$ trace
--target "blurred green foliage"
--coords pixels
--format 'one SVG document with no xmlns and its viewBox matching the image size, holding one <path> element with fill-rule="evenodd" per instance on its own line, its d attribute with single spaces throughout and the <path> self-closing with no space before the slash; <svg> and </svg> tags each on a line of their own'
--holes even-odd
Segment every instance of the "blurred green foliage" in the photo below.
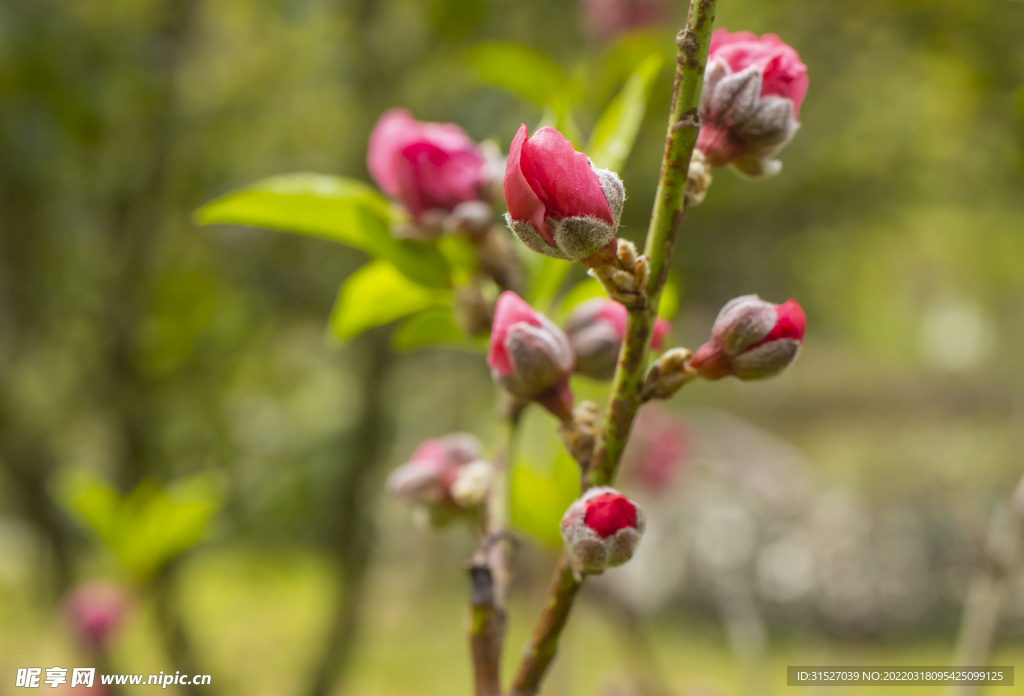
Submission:
<svg viewBox="0 0 1024 696">
<path fill-rule="evenodd" d="M 444 289 L 466 273 L 458 250 L 395 241 L 387 231 L 392 210 L 366 183 L 365 137 L 383 109 L 404 105 L 419 119 L 459 122 L 475 139 L 495 138 L 505 149 L 519 125 L 551 123 L 623 176 L 628 194 L 621 233 L 639 242 L 646 229 L 662 152 L 675 26 L 655 27 L 602 46 L 583 35 L 577 3 L 495 0 L 10 0 L 0 5 L 0 521 L 4 542 L 0 593 L 21 598 L 25 587 L 61 587 L 89 573 L 151 575 L 194 541 L 205 528 L 208 559 L 231 543 L 308 553 L 353 568 L 374 515 L 382 532 L 377 550 L 382 576 L 405 576 L 407 515 L 389 502 L 375 509 L 382 475 L 427 437 L 456 430 L 490 432 L 493 394 L 480 351 L 416 350 L 377 364 L 389 343 L 377 328 L 339 347 L 323 340 L 333 306 L 357 295 L 387 304 L 393 313 L 343 311 L 331 320 L 340 336 L 352 337 L 378 320 L 408 317 L 390 336 L 400 349 L 461 341 Z M 769 385 L 696 385 L 678 400 L 728 409 L 791 440 L 814 461 L 822 480 L 902 502 L 951 490 L 970 520 L 1020 471 L 1024 277 L 1024 4 L 1015 0 L 868 0 L 856 3 L 722 1 L 718 25 L 780 34 L 810 66 L 810 92 L 780 177 L 755 184 L 719 170 L 706 202 L 691 212 L 674 261 L 679 293 L 673 344 L 697 346 L 724 300 L 753 291 L 774 302 L 797 296 L 811 319 L 806 351 L 790 374 Z M 543 501 L 515 513 L 520 527 L 555 542 L 552 523 L 574 484 L 552 444 L 551 422 L 539 415 L 512 483 L 522 500 Z M 529 257 L 531 301 L 556 313 L 583 297 L 582 273 L 562 261 Z M 242 583 L 205 596 L 204 566 L 185 578 L 193 631 L 220 637 L 202 615 Z M 451 567 L 444 584 L 459 582 L 460 541 L 416 541 L 425 559 L 416 568 Z M 210 470 L 220 473 L 218 495 L 180 492 L 175 484 Z M 3 634 L 39 636 L 40 613 L 12 613 Z M 383 613 L 370 621 L 375 634 L 401 635 L 409 615 Z M 666 638 L 666 664 L 693 651 L 693 641 Z M 310 239 L 195 220 L 258 225 L 328 239 Z M 252 600 L 262 607 L 307 590 L 290 587 Z M 394 656 L 373 652 L 379 674 L 400 674 Z M 275 636 L 287 619 L 272 618 L 247 633 Z M 601 386 L 574 383 L 579 398 L 602 398 Z M 48 661 L 49 634 L 26 642 Z M 307 614 L 323 617 L 322 597 Z"/>
</svg>

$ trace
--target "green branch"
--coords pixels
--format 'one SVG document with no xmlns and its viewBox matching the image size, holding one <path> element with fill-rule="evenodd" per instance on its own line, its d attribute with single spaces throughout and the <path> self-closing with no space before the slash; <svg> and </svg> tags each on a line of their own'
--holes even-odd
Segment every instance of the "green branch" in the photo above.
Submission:
<svg viewBox="0 0 1024 696">
<path fill-rule="evenodd" d="M 626 335 L 613 382 L 612 394 L 605 413 L 605 425 L 586 473 L 585 485 L 608 485 L 613 481 L 637 410 L 641 402 L 640 393 L 646 374 L 650 342 L 660 294 L 665 283 L 675 243 L 682 225 L 687 203 L 685 193 L 690 161 L 700 127 L 699 106 L 717 0 L 692 0 L 686 27 L 677 36 L 677 67 L 663 163 L 645 249 L 649 271 L 646 293 L 648 301 L 638 308 L 630 309 L 627 321 Z M 564 550 L 553 579 L 550 594 L 513 684 L 510 696 L 534 696 L 557 650 L 559 639 L 582 581 L 574 577 Z"/>
</svg>

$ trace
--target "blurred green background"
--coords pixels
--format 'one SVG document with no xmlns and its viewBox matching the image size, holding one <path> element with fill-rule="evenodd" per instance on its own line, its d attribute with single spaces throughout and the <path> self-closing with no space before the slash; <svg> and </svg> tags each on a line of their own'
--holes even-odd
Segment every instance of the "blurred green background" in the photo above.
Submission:
<svg viewBox="0 0 1024 696">
<path fill-rule="evenodd" d="M 496 84 L 475 58 L 481 44 L 514 42 L 549 56 L 567 85 L 576 123 L 584 134 L 644 57 L 665 55 L 635 147 L 621 171 L 628 195 L 620 235 L 643 242 L 661 157 L 674 37 L 687 8 L 666 3 L 656 25 L 595 35 L 576 2 L 470 0 L 6 0 L 0 13 L 0 693 L 12 693 L 16 668 L 88 665 L 60 618 L 60 596 L 84 578 L 109 577 L 129 588 L 133 608 L 111 657 L 116 672 L 194 671 L 213 675 L 209 694 L 461 694 L 471 690 L 463 621 L 469 535 L 414 529 L 407 510 L 381 495 L 383 478 L 424 439 L 460 429 L 490 437 L 494 390 L 481 354 L 443 348 L 394 352 L 385 326 L 343 344 L 324 336 L 339 284 L 368 258 L 342 245 L 252 228 L 196 225 L 192 213 L 210 199 L 267 176 L 308 170 L 365 179 L 366 136 L 381 111 L 401 105 L 423 120 L 457 122 L 477 141 L 492 137 L 505 149 L 518 126 L 545 119 L 544 104 Z M 948 664 L 969 576 L 978 568 L 990 517 L 1024 473 L 1024 7 L 1020 0 L 865 0 L 859 3 L 721 0 L 716 25 L 782 35 L 809 65 L 810 91 L 781 176 L 754 184 L 720 169 L 705 203 L 691 212 L 672 267 L 681 294 L 671 343 L 696 349 L 724 301 L 753 291 L 775 303 L 796 296 L 810 316 L 805 351 L 786 375 L 765 384 L 697 383 L 670 402 L 687 443 L 686 472 L 666 494 L 645 493 L 656 532 L 645 540 L 645 557 L 596 583 L 575 613 L 545 694 L 646 694 L 652 680 L 681 695 L 783 692 L 786 664 Z M 514 486 L 531 500 L 518 514 L 523 537 L 506 658 L 511 669 L 536 615 L 557 549 L 546 542 L 566 502 L 551 418 L 532 413 Z M 1024 578 L 1014 576 L 995 664 L 1024 664 Z M 603 386 L 580 382 L 578 396 L 600 400 Z M 939 694 L 938 686 L 898 689 L 898 694 Z"/>
</svg>

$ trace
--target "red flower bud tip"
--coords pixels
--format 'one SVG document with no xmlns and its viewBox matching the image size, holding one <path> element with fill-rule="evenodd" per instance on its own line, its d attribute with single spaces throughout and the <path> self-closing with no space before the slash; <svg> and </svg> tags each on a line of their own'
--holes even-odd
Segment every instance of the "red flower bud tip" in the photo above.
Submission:
<svg viewBox="0 0 1024 696">
<path fill-rule="evenodd" d="M 581 0 L 585 28 L 592 37 L 603 42 L 610 41 L 625 33 L 666 22 L 671 8 L 671 0 Z"/>
<path fill-rule="evenodd" d="M 696 351 L 690 365 L 707 379 L 716 380 L 731 374 L 741 379 L 756 379 L 774 376 L 792 362 L 802 344 L 807 318 L 798 303 L 793 298 L 779 306 L 764 301 L 755 295 L 748 295 L 731 300 L 720 312 L 713 327 L 711 340 Z"/>
<path fill-rule="evenodd" d="M 390 494 L 400 500 L 426 510 L 434 523 L 441 524 L 453 518 L 463 511 L 476 508 L 484 499 L 489 488 L 492 465 L 480 458 L 481 448 L 479 441 L 470 434 L 456 433 L 423 442 L 411 455 L 409 461 L 392 471 L 385 486 Z"/>
<path fill-rule="evenodd" d="M 478 146 L 457 125 L 421 122 L 416 120 L 405 109 L 390 109 L 379 118 L 370 135 L 367 159 L 367 166 L 371 175 L 384 192 L 402 202 L 417 222 L 429 211 L 437 211 L 441 214 L 453 211 L 459 204 L 480 199 L 485 180 L 485 159 Z"/>
<path fill-rule="evenodd" d="M 623 456 L 622 473 L 624 478 L 653 494 L 668 494 L 670 485 L 684 471 L 689 452 L 689 440 L 686 425 L 681 417 L 655 403 L 650 403 L 640 409 L 635 420 L 632 433 Z"/>
<path fill-rule="evenodd" d="M 566 324 L 566 332 L 576 356 L 576 372 L 597 379 L 606 380 L 613 376 L 626 326 L 627 310 L 622 304 L 609 299 L 596 298 L 583 303 L 570 314 Z M 665 335 L 671 331 L 671 324 L 660 317 L 655 322 L 652 338 L 652 348 L 657 350 L 662 347 Z"/>
<path fill-rule="evenodd" d="M 645 526 L 644 514 L 635 503 L 611 488 L 599 487 L 590 490 L 570 506 L 560 522 L 561 534 L 574 568 L 581 573 L 600 574 L 604 569 L 620 565 L 631 558 L 639 542 Z"/>
<path fill-rule="evenodd" d="M 69 593 L 64 602 L 65 617 L 72 630 L 85 647 L 91 650 L 105 650 L 117 635 L 126 615 L 129 601 L 126 594 L 120 586 L 113 583 L 98 580 L 81 583 Z"/>
<path fill-rule="evenodd" d="M 770 158 L 790 140 L 799 126 L 799 112 L 808 88 L 807 70 L 796 51 L 774 34 L 766 34 L 760 38 L 746 31 L 732 33 L 717 28 L 712 36 L 701 102 L 702 124 L 696 147 L 702 151 L 713 167 L 732 163 L 743 173 L 752 176 L 771 175 L 781 170 L 781 164 Z"/>
<path fill-rule="evenodd" d="M 624 188 L 616 173 L 594 167 L 587 156 L 574 150 L 573 146 L 555 128 L 543 127 L 530 138 L 526 126 L 522 125 L 511 144 L 504 177 L 504 193 L 509 212 L 506 217 L 509 227 L 530 249 L 556 258 L 585 261 L 593 256 L 595 264 L 601 259 L 614 258 L 616 246 L 615 234 L 624 201 Z"/>
<path fill-rule="evenodd" d="M 513 292 L 505 291 L 499 298 L 496 304 L 487 360 L 496 381 L 512 394 L 522 399 L 536 401 L 563 420 L 571 418 L 572 398 L 567 381 L 575 362 L 573 351 L 565 334 L 548 319 L 534 310 Z"/>
</svg>

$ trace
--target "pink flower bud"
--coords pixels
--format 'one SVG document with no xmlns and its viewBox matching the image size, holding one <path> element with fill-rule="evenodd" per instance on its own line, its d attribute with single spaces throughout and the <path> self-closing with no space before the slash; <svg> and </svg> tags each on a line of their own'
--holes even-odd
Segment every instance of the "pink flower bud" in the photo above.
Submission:
<svg viewBox="0 0 1024 696">
<path fill-rule="evenodd" d="M 625 33 L 661 23 L 667 21 L 671 5 L 671 0 L 581 0 L 581 6 L 585 28 L 590 35 L 600 41 L 610 41 Z"/>
<path fill-rule="evenodd" d="M 688 430 L 685 421 L 677 414 L 654 402 L 644 406 L 638 411 L 624 455 L 621 468 L 622 478 L 652 494 L 670 493 L 671 484 L 680 476 L 685 469 L 690 450 Z"/>
<path fill-rule="evenodd" d="M 485 183 L 485 159 L 479 147 L 457 125 L 421 122 L 416 120 L 405 109 L 391 109 L 380 117 L 370 135 L 367 159 L 367 166 L 373 178 L 384 192 L 402 202 L 417 222 L 429 211 L 434 211 L 434 217 L 454 210 L 459 204 L 479 200 Z"/>
<path fill-rule="evenodd" d="M 120 586 L 109 582 L 97 580 L 80 584 L 69 593 L 64 602 L 64 611 L 67 622 L 74 633 L 84 646 L 91 650 L 105 650 L 112 642 L 119 632 L 127 612 L 129 602 L 126 594 Z"/>
<path fill-rule="evenodd" d="M 774 376 L 792 362 L 802 344 L 807 318 L 798 303 L 793 298 L 780 305 L 763 301 L 755 294 L 733 299 L 723 307 L 713 326 L 712 339 L 697 350 L 689 364 L 708 380 L 716 380 L 731 374 L 741 379 L 756 379 Z"/>
<path fill-rule="evenodd" d="M 571 418 L 573 398 L 567 382 L 574 365 L 574 355 L 566 335 L 548 319 L 534 310 L 514 292 L 506 291 L 500 295 L 496 305 L 487 360 L 495 380 L 513 395 L 522 399 L 536 401 L 563 420 Z"/>
<path fill-rule="evenodd" d="M 623 564 L 631 558 L 639 542 L 645 526 L 645 518 L 637 504 L 609 487 L 592 488 L 569 507 L 560 523 L 561 534 L 574 568 L 582 573 L 599 574 L 605 569 Z"/>
<path fill-rule="evenodd" d="M 731 33 L 717 28 L 712 36 L 701 103 L 701 127 L 696 147 L 702 151 L 712 167 L 732 163 L 742 172 L 752 176 L 775 174 L 782 165 L 771 159 L 793 136 L 799 126 L 799 112 L 808 88 L 807 70 L 796 51 L 774 34 L 766 34 L 760 38 L 747 31 Z"/>
<path fill-rule="evenodd" d="M 388 478 L 386 488 L 391 495 L 409 503 L 429 505 L 454 505 L 451 489 L 462 469 L 480 458 L 481 450 L 479 441 L 471 435 L 462 432 L 428 440 L 418 446 L 407 463 L 395 469 Z"/>
<path fill-rule="evenodd" d="M 623 305 L 610 299 L 595 298 L 580 305 L 570 315 L 566 324 L 566 332 L 576 357 L 576 372 L 601 380 L 609 379 L 613 376 L 626 327 L 627 311 Z M 653 331 L 651 348 L 658 350 L 662 347 L 665 335 L 671 331 L 671 324 L 658 316 Z"/>
<path fill-rule="evenodd" d="M 584 261 L 596 266 L 615 258 L 616 245 L 615 233 L 624 200 L 624 188 L 616 173 L 594 167 L 587 156 L 574 150 L 573 146 L 555 129 L 543 126 L 529 139 L 527 127 L 522 125 L 511 144 L 504 177 L 504 193 L 509 212 L 506 217 L 509 227 L 530 249 L 556 258 Z"/>
</svg>

